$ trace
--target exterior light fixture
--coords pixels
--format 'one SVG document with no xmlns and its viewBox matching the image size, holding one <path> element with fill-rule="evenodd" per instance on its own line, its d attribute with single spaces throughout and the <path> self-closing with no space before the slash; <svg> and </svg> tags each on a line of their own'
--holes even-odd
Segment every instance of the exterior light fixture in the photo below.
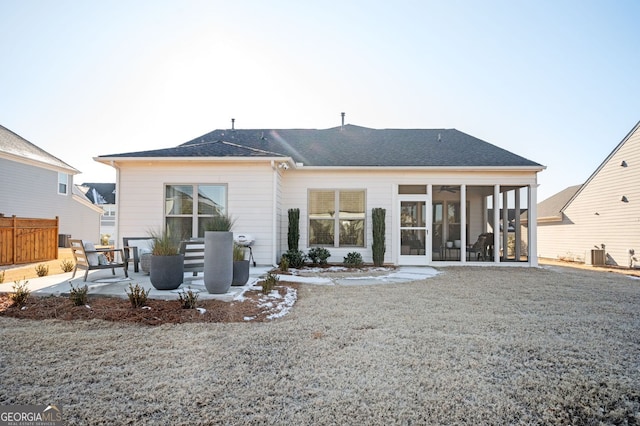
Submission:
<svg viewBox="0 0 640 426">
<path fill-rule="evenodd" d="M 626 167 L 628 166 L 626 162 L 626 161 L 623 160 L 621 163 L 621 167 Z"/>
<path fill-rule="evenodd" d="M 626 196 L 623 195 L 621 199 L 621 201 L 627 203 L 629 202 Z"/>
</svg>

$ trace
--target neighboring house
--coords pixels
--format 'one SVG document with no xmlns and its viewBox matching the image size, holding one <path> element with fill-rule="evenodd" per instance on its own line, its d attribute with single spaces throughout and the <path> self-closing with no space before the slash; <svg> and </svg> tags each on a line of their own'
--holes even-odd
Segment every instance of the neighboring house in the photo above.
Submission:
<svg viewBox="0 0 640 426">
<path fill-rule="evenodd" d="M 12 131 L 0 125 L 0 175 L 2 182 L 0 189 L 0 215 L 36 218 L 48 218 L 59 217 L 59 234 L 99 242 L 99 233 L 101 209 L 93 205 L 73 184 L 73 176 L 80 172 L 54 156 L 41 149 Z"/>
<path fill-rule="evenodd" d="M 341 262 L 349 252 L 360 252 L 365 262 L 372 262 L 372 208 L 384 208 L 386 212 L 386 263 L 413 265 L 452 262 L 467 262 L 466 245 L 475 242 L 479 235 L 508 222 L 508 217 L 499 217 L 500 208 L 491 216 L 487 211 L 494 205 L 507 205 L 508 200 L 515 199 L 517 205 L 531 206 L 516 210 L 518 221 L 523 210 L 535 219 L 537 174 L 545 167 L 454 129 L 416 130 L 392 129 L 379 130 L 350 125 L 322 130 L 293 129 L 275 130 L 217 130 L 173 148 L 98 156 L 95 160 L 114 167 L 117 171 L 118 241 L 127 236 L 140 236 L 151 228 L 166 229 L 176 239 L 202 237 L 209 220 L 216 214 L 227 213 L 236 219 L 234 232 L 251 234 L 255 239 L 253 254 L 259 264 L 276 264 L 287 249 L 288 211 L 294 208 L 300 209 L 300 249 L 306 251 L 311 247 L 321 246 L 329 248 L 331 262 Z M 502 250 L 492 250 L 491 262 L 520 260 L 523 265 L 537 265 L 535 230 L 533 226 L 526 251 L 501 258 Z M 506 236 L 496 233 L 492 241 L 496 247 L 506 247 Z"/>
<path fill-rule="evenodd" d="M 109 244 L 115 244 L 116 203 L 115 202 L 116 197 L 115 192 L 115 183 L 84 183 L 78 187 L 92 203 L 101 207 L 103 211 L 100 226 L 100 234 L 104 239 L 108 240 Z"/>
<path fill-rule="evenodd" d="M 640 121 L 620 142 L 583 185 L 572 186 L 542 202 L 538 207 L 538 252 L 540 257 L 549 258 L 557 258 L 588 263 L 601 263 L 602 257 L 608 265 L 637 267 L 640 256 Z M 604 257 L 597 252 L 604 249 Z"/>
</svg>

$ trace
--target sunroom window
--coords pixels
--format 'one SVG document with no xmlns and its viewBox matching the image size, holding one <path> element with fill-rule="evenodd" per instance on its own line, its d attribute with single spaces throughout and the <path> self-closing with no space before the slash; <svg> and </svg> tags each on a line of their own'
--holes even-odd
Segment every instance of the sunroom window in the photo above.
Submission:
<svg viewBox="0 0 640 426">
<path fill-rule="evenodd" d="M 360 247 L 365 247 L 365 190 L 310 190 L 309 195 L 309 246 Z"/>
<path fill-rule="evenodd" d="M 204 237 L 204 233 L 208 223 L 216 216 L 226 214 L 227 185 L 194 184 L 182 184 L 178 185 L 165 185 L 165 223 L 167 232 L 174 241 L 184 240 L 195 237 Z"/>
</svg>

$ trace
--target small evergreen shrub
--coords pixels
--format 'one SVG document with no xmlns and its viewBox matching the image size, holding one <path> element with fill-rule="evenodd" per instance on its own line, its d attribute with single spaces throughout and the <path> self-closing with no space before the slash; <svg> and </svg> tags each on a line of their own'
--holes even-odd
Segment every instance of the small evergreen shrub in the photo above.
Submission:
<svg viewBox="0 0 640 426">
<path fill-rule="evenodd" d="M 82 287 L 76 287 L 75 289 L 70 281 L 70 289 L 69 298 L 75 306 L 82 306 L 87 304 L 88 295 L 88 288 L 86 284 Z"/>
<path fill-rule="evenodd" d="M 43 277 L 48 275 L 49 269 L 48 265 L 44 264 L 38 264 L 35 268 L 36 273 L 38 277 Z"/>
<path fill-rule="evenodd" d="M 73 261 L 69 260 L 70 259 L 65 259 L 60 263 L 60 267 L 63 272 L 70 272 L 74 269 L 74 265 Z"/>
<path fill-rule="evenodd" d="M 357 252 L 349 252 L 345 258 L 344 256 L 344 265 L 350 267 L 358 268 L 362 266 L 363 264 L 363 260 L 361 254 Z"/>
<path fill-rule="evenodd" d="M 299 246 L 299 223 L 300 209 L 296 208 L 288 209 L 288 250 L 298 250 Z"/>
<path fill-rule="evenodd" d="M 265 294 L 269 294 L 278 283 L 279 279 L 277 275 L 272 273 L 273 272 L 268 272 L 267 276 L 263 282 L 262 283 L 262 293 Z"/>
<path fill-rule="evenodd" d="M 289 268 L 289 263 L 288 259 L 284 254 L 281 258 L 279 265 L 279 267 L 280 271 L 285 272 L 287 272 Z"/>
<path fill-rule="evenodd" d="M 316 264 L 325 265 L 327 264 L 327 260 L 331 255 L 329 250 L 323 247 L 315 247 L 310 249 L 308 253 L 308 257 L 312 263 Z"/>
<path fill-rule="evenodd" d="M 289 263 L 289 267 L 298 269 L 303 267 L 307 259 L 307 257 L 303 251 L 299 250 L 288 250 L 284 255 L 287 259 Z"/>
<path fill-rule="evenodd" d="M 185 291 L 181 291 L 178 293 L 179 299 L 183 309 L 195 309 L 197 306 L 197 302 L 199 295 L 198 293 L 193 291 L 190 287 Z"/>
<path fill-rule="evenodd" d="M 125 290 L 126 293 L 133 308 L 143 307 L 146 303 L 147 299 L 150 289 L 146 290 L 137 283 L 135 285 L 129 284 L 129 291 Z"/>
<path fill-rule="evenodd" d="M 373 262 L 375 266 L 379 267 L 383 265 L 384 261 L 384 255 L 386 250 L 385 243 L 385 216 L 386 210 L 382 208 L 372 208 L 372 233 L 373 239 L 372 246 Z"/>
<path fill-rule="evenodd" d="M 28 298 L 30 294 L 30 291 L 27 285 L 29 281 L 20 282 L 22 281 L 15 281 L 13 287 L 14 293 L 10 294 L 9 297 L 12 302 L 14 306 L 21 308 L 25 305 Z"/>
</svg>

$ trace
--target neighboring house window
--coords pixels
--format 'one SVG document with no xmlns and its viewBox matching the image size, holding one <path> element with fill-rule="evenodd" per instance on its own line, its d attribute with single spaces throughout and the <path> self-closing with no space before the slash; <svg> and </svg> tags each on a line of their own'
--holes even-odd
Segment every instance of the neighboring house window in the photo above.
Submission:
<svg viewBox="0 0 640 426">
<path fill-rule="evenodd" d="M 115 209 L 115 205 L 102 205 L 103 211 L 102 217 L 101 220 L 101 226 L 114 226 L 115 224 L 115 216 L 116 214 Z"/>
<path fill-rule="evenodd" d="M 207 225 L 214 216 L 226 214 L 227 185 L 187 184 L 180 185 L 165 185 L 165 221 L 166 229 L 172 239 L 176 240 L 182 240 L 194 237 L 203 237 Z"/>
<path fill-rule="evenodd" d="M 58 172 L 58 194 L 68 195 L 68 174 Z"/>
<path fill-rule="evenodd" d="M 320 245 L 325 245 L 337 247 L 365 247 L 365 190 L 309 190 L 309 246 Z"/>
</svg>

